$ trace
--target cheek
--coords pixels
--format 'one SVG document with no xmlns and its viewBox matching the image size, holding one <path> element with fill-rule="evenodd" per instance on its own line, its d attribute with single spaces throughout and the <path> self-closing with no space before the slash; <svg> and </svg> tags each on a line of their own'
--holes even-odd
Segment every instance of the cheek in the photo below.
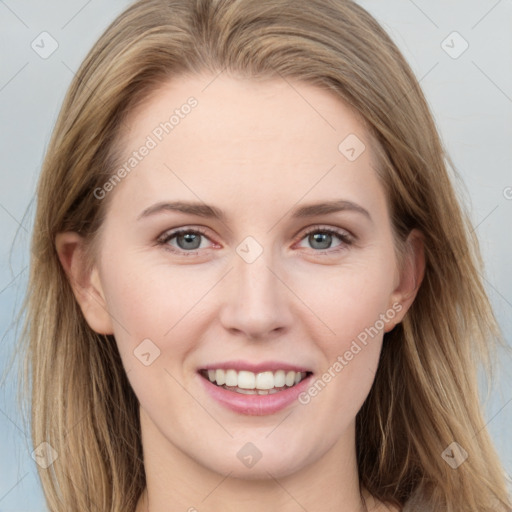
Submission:
<svg viewBox="0 0 512 512">
<path fill-rule="evenodd" d="M 357 289 L 341 291 L 326 304 L 327 310 L 324 310 L 325 321 L 329 326 L 331 331 L 330 335 L 322 336 L 321 349 L 326 359 L 324 371 L 329 371 L 331 376 L 334 374 L 342 376 L 336 378 L 338 383 L 343 386 L 344 392 L 348 392 L 354 396 L 370 386 L 377 367 L 383 334 L 384 324 L 382 317 L 387 311 L 387 301 L 388 297 L 374 281 L 365 286 L 352 275 L 353 285 L 358 285 Z"/>
<path fill-rule="evenodd" d="M 395 317 L 395 310 L 390 307 L 389 299 L 393 290 L 394 268 L 389 262 L 394 262 L 393 258 L 379 257 L 377 256 L 366 261 L 334 270 L 329 278 L 309 277 L 300 291 L 309 299 L 308 305 L 322 321 L 314 324 L 323 326 L 312 334 L 322 355 L 323 364 L 316 377 L 317 383 L 314 390 L 310 387 L 312 395 L 304 397 L 304 403 L 311 399 L 316 414 L 329 416 L 338 423 L 343 423 L 349 418 L 355 416 L 367 396 L 372 384 L 377 370 L 386 319 L 389 320 Z"/>
<path fill-rule="evenodd" d="M 376 258 L 368 264 L 364 262 L 329 269 L 328 272 L 304 274 L 300 277 L 296 277 L 298 294 L 324 326 L 327 334 L 323 339 L 332 340 L 327 344 L 337 351 L 344 346 L 366 329 L 375 326 L 380 332 L 383 328 L 381 317 L 391 307 L 390 300 L 393 289 L 394 268 L 388 264 L 385 258 Z"/>
<path fill-rule="evenodd" d="M 179 382 L 184 382 L 184 370 L 188 355 L 196 349 L 205 330 L 203 310 L 205 302 L 200 300 L 212 285 L 207 276 L 188 279 L 184 277 L 183 269 L 164 267 L 139 257 L 120 259 L 105 268 L 105 287 L 109 310 L 113 318 L 114 334 L 120 355 L 129 381 L 140 403 L 153 417 L 157 417 L 171 406 L 177 415 L 180 411 L 195 410 L 193 401 L 183 394 Z"/>
<path fill-rule="evenodd" d="M 203 329 L 200 322 L 203 315 L 198 314 L 201 310 L 201 299 L 208 291 L 214 282 L 213 277 L 199 271 L 194 274 L 185 272 L 178 267 L 173 268 L 157 264 L 139 256 L 131 258 L 117 258 L 104 267 L 102 279 L 109 311 L 113 319 L 114 334 L 127 371 L 134 366 L 139 367 L 139 362 L 134 357 L 134 352 L 145 347 L 159 355 L 154 364 L 169 366 L 170 362 L 180 361 L 200 338 L 200 334 Z"/>
</svg>

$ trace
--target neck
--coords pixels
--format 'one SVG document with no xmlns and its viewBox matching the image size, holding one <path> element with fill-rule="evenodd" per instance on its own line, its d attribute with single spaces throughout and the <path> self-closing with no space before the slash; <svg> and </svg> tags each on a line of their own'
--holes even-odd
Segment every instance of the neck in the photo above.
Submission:
<svg viewBox="0 0 512 512">
<path fill-rule="evenodd" d="M 360 492 L 355 450 L 355 425 L 351 425 L 337 443 L 326 450 L 322 456 L 316 459 L 290 474 L 275 474 L 269 467 L 253 478 L 240 478 L 232 475 L 233 471 L 227 471 L 223 474 L 206 467 L 182 451 L 163 436 L 141 409 L 141 428 L 147 486 L 137 505 L 136 512 L 168 512 L 172 510 L 184 510 L 192 512 L 207 508 L 209 512 L 226 511 L 226 503 L 230 504 L 229 508 L 241 512 L 256 512 L 263 509 L 270 512 L 296 512 L 301 509 L 310 512 L 330 511 L 366 512 L 366 506 Z"/>
</svg>

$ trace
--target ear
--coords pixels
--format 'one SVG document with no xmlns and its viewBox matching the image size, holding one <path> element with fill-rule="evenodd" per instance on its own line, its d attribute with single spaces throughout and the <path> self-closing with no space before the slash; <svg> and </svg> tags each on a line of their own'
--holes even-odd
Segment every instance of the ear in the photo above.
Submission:
<svg viewBox="0 0 512 512">
<path fill-rule="evenodd" d="M 100 334 L 113 334 L 111 315 L 109 314 L 97 267 L 87 268 L 85 240 L 80 235 L 74 232 L 63 232 L 56 235 L 55 246 L 61 264 L 69 280 L 74 294 L 88 324 L 94 331 Z"/>
<path fill-rule="evenodd" d="M 405 243 L 405 252 L 403 260 L 403 266 L 399 270 L 398 283 L 390 298 L 389 308 L 395 310 L 396 314 L 386 325 L 384 332 L 389 332 L 396 325 L 402 321 L 415 298 L 422 282 L 425 270 L 424 237 L 422 232 L 414 228 L 410 233 Z"/>
</svg>

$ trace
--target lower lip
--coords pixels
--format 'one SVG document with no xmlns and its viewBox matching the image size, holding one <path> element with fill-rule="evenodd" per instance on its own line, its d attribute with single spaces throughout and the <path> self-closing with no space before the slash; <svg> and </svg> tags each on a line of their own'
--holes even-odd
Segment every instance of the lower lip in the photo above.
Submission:
<svg viewBox="0 0 512 512">
<path fill-rule="evenodd" d="M 299 394 L 307 389 L 310 383 L 313 374 L 309 375 L 300 382 L 292 387 L 276 393 L 265 395 L 248 395 L 227 390 L 214 384 L 204 377 L 199 374 L 198 375 L 206 390 L 212 398 L 225 407 L 233 411 L 241 414 L 257 416 L 268 415 L 273 414 L 284 409 L 291 404 L 297 399 Z"/>
</svg>

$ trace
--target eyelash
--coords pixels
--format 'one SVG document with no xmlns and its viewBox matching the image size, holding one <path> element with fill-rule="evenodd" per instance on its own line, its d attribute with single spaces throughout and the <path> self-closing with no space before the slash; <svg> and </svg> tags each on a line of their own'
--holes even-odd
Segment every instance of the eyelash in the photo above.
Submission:
<svg viewBox="0 0 512 512">
<path fill-rule="evenodd" d="M 329 228 L 318 225 L 310 228 L 305 232 L 295 242 L 299 242 L 311 234 L 316 233 L 320 233 L 334 235 L 340 239 L 341 243 L 336 249 L 311 249 L 316 253 L 323 253 L 328 251 L 327 257 L 328 256 L 343 250 L 354 243 L 354 237 L 345 231 Z M 196 254 L 199 249 L 187 251 L 177 249 L 169 245 L 168 242 L 174 238 L 182 234 L 199 234 L 210 240 L 208 234 L 200 228 L 194 227 L 196 228 L 183 228 L 173 231 L 164 233 L 157 238 L 157 245 L 162 246 L 167 250 L 175 254 L 181 255 Z"/>
<path fill-rule="evenodd" d="M 340 230 L 332 228 L 319 226 L 313 226 L 300 235 L 297 241 L 301 241 L 307 237 L 311 234 L 316 233 L 320 233 L 325 234 L 334 235 L 340 239 L 340 245 L 333 249 L 311 249 L 316 253 L 322 253 L 328 250 L 328 254 L 326 256 L 332 255 L 346 249 L 348 246 L 352 245 L 354 241 L 354 237 L 345 231 Z"/>
</svg>

